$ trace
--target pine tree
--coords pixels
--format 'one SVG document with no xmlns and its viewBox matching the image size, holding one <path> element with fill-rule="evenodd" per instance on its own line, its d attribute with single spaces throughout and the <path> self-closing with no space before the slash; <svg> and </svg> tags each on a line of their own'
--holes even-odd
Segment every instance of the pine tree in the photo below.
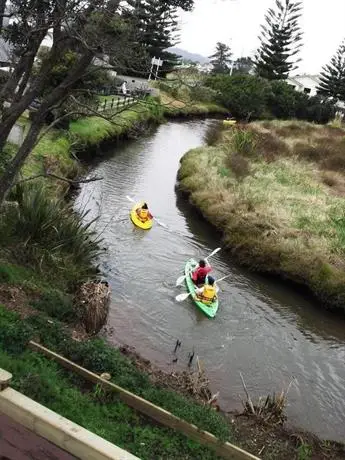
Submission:
<svg viewBox="0 0 345 460">
<path fill-rule="evenodd" d="M 324 96 L 331 97 L 337 100 L 345 101 L 345 41 L 339 47 L 336 53 L 332 58 L 329 64 L 323 67 L 320 78 L 320 83 L 317 89 L 319 94 Z"/>
<path fill-rule="evenodd" d="M 213 66 L 213 73 L 222 74 L 229 73 L 232 53 L 230 47 L 223 43 L 218 42 L 216 46 L 216 50 L 214 54 L 210 57 L 211 61 L 210 62 Z"/>
<path fill-rule="evenodd" d="M 137 40 L 143 52 L 147 55 L 148 59 L 145 70 L 140 65 L 140 70 L 147 72 L 150 66 L 150 62 L 153 57 L 159 58 L 164 61 L 163 68 L 160 69 L 160 73 L 166 73 L 172 69 L 179 61 L 178 56 L 167 51 L 167 48 L 175 45 L 178 39 L 177 33 L 178 31 L 178 23 L 177 8 L 166 4 L 160 0 L 129 0 L 127 3 L 133 8 L 132 13 L 136 26 L 137 36 Z"/>
<path fill-rule="evenodd" d="M 260 39 L 260 47 L 255 58 L 255 66 L 257 75 L 272 80 L 286 79 L 291 71 L 295 70 L 297 62 L 296 57 L 301 47 L 302 34 L 299 24 L 299 19 L 301 15 L 302 6 L 301 2 L 293 0 L 276 0 L 276 9 L 270 8 L 265 16 L 266 24 L 262 26 L 262 33 Z"/>
</svg>

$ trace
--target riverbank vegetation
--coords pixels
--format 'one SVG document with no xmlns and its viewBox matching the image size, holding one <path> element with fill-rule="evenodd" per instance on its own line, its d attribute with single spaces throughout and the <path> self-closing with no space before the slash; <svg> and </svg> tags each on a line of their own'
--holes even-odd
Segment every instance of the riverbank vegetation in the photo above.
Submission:
<svg viewBox="0 0 345 460">
<path fill-rule="evenodd" d="M 308 287 L 321 301 L 323 306 L 341 313 L 345 313 L 345 268 L 343 262 L 345 251 L 344 226 L 345 202 L 344 196 L 345 184 L 345 158 L 343 152 L 345 133 L 343 129 L 297 121 L 268 121 L 253 123 L 224 131 L 214 145 L 193 150 L 183 158 L 179 174 L 180 189 L 188 194 L 191 201 L 213 225 L 223 232 L 225 243 L 240 262 L 254 270 L 274 274 Z"/>
<path fill-rule="evenodd" d="M 212 433 L 224 441 L 228 440 L 267 460 L 278 458 L 284 460 L 299 459 L 299 451 L 305 449 L 323 459 L 329 458 L 338 459 L 345 458 L 343 446 L 330 442 L 323 442 L 306 434 L 294 434 L 278 426 L 263 423 L 252 416 L 219 413 L 209 406 L 193 400 L 188 389 L 171 387 L 169 378 L 164 379 L 160 370 L 159 379 L 155 379 L 155 371 L 150 367 L 148 374 L 141 362 L 139 367 L 130 357 L 107 345 L 99 338 L 87 339 L 59 322 L 30 306 L 17 305 L 17 312 L 12 312 L 0 305 L 0 323 L 2 327 L 0 338 L 0 366 L 14 374 L 13 387 L 22 393 L 97 434 L 144 459 L 163 458 L 174 460 L 179 458 L 194 459 L 217 459 L 214 453 L 170 429 L 166 429 L 151 422 L 102 389 L 87 382 L 40 355 L 28 350 L 26 346 L 30 339 L 37 341 L 99 375 L 103 373 L 109 374 L 112 382 L 125 388 L 182 418 Z"/>
<path fill-rule="evenodd" d="M 84 342 L 77 342 L 70 339 L 60 326 L 44 317 L 32 316 L 20 320 L 18 316 L 0 307 L 0 321 L 6 332 L 0 337 L 0 366 L 14 374 L 13 384 L 14 388 L 62 415 L 144 459 L 160 458 L 175 459 L 180 458 L 197 459 L 201 458 L 210 459 L 216 458 L 213 452 L 182 436 L 169 429 L 162 428 L 150 422 L 110 394 L 97 387 L 86 383 L 76 376 L 59 368 L 56 364 L 36 354 L 25 349 L 26 342 L 30 337 L 34 336 L 50 347 L 99 374 L 106 372 L 110 373 L 113 381 L 198 425 L 205 428 L 224 439 L 232 439 L 229 429 L 229 425 L 221 415 L 173 392 L 153 386 L 146 375 L 138 371 L 133 364 L 118 351 L 108 347 L 100 340 L 91 340 Z"/>
<path fill-rule="evenodd" d="M 297 91 L 290 85 L 284 81 L 278 80 L 271 81 L 258 76 L 248 75 L 215 75 L 206 79 L 205 85 L 214 91 L 216 101 L 224 107 L 236 118 L 240 120 L 249 121 L 260 119 L 297 119 L 319 123 L 327 123 L 333 119 L 336 111 L 333 103 L 318 96 L 311 97 L 307 94 Z"/>
</svg>

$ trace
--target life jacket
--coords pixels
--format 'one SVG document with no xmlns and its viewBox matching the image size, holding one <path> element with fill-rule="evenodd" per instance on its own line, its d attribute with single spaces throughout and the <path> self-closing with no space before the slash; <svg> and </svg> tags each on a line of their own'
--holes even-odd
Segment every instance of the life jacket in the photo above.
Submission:
<svg viewBox="0 0 345 460">
<path fill-rule="evenodd" d="M 139 218 L 143 221 L 147 221 L 149 218 L 149 211 L 147 209 L 143 209 L 141 207 L 138 211 Z"/>
<path fill-rule="evenodd" d="M 203 289 L 203 291 L 201 295 L 200 296 L 203 302 L 208 303 L 212 303 L 215 298 L 217 294 L 215 286 L 213 286 L 206 284 Z"/>
</svg>

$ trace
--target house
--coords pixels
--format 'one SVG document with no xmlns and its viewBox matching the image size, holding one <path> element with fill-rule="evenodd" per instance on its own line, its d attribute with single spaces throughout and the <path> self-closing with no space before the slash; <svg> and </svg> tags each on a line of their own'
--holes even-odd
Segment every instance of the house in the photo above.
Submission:
<svg viewBox="0 0 345 460">
<path fill-rule="evenodd" d="M 204 73 L 211 73 L 212 69 L 213 69 L 213 65 L 209 63 L 207 63 L 199 64 L 201 63 L 197 64 L 197 68 L 199 72 Z"/>
<path fill-rule="evenodd" d="M 320 83 L 320 77 L 317 75 L 303 74 L 301 75 L 296 75 L 288 78 L 287 83 L 294 87 L 297 91 L 306 93 L 311 96 L 317 95 L 317 88 Z"/>
</svg>

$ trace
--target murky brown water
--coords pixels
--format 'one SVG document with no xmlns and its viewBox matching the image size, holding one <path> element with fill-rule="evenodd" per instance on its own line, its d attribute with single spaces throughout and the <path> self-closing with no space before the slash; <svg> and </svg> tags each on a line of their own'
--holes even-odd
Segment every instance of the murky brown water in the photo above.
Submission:
<svg viewBox="0 0 345 460">
<path fill-rule="evenodd" d="M 323 437 L 341 441 L 345 439 L 345 323 L 327 315 L 306 299 L 281 283 L 250 274 L 233 264 L 228 254 L 220 253 L 212 260 L 216 276 L 220 277 L 230 273 L 231 277 L 222 284 L 221 307 L 215 320 L 209 320 L 196 310 L 190 300 L 178 305 L 173 299 L 180 291 L 174 287 L 187 258 L 204 256 L 220 245 L 219 238 L 174 191 L 180 157 L 188 150 L 201 145 L 209 122 L 200 121 L 184 123 L 173 122 L 161 126 L 146 138 L 115 148 L 95 169 L 94 173 L 103 177 L 103 181 L 84 185 L 77 200 L 77 205 L 89 208 L 92 216 L 100 215 L 98 227 L 103 233 L 108 252 L 102 261 L 102 266 L 110 281 L 113 293 L 109 324 L 115 328 L 111 339 L 135 346 L 142 355 L 169 369 L 186 367 L 189 354 L 193 349 L 203 362 L 211 379 L 213 391 L 220 391 L 222 406 L 228 410 L 239 407 L 238 395 L 243 393 L 239 373 L 243 372 L 248 388 L 253 396 L 280 390 L 294 376 L 297 382 L 290 391 L 288 413 L 290 423 L 314 432 Z M 156 225 L 149 233 L 134 229 L 128 218 L 130 205 L 125 195 L 148 201 L 153 213 L 169 226 L 169 231 Z M 177 338 L 183 341 L 177 364 L 171 364 L 174 346 Z"/>
</svg>

